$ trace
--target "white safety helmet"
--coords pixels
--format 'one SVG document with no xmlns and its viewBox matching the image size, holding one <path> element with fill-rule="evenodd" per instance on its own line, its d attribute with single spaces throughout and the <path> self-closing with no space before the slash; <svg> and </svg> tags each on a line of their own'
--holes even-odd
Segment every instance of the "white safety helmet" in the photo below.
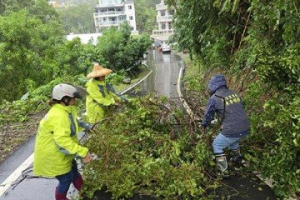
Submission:
<svg viewBox="0 0 300 200">
<path fill-rule="evenodd" d="M 54 87 L 52 93 L 52 99 L 59 100 L 66 96 L 68 97 L 75 98 L 83 98 L 84 93 L 84 89 L 78 88 L 80 87 L 75 87 L 71 85 L 61 83 L 63 84 L 59 84 Z"/>
</svg>

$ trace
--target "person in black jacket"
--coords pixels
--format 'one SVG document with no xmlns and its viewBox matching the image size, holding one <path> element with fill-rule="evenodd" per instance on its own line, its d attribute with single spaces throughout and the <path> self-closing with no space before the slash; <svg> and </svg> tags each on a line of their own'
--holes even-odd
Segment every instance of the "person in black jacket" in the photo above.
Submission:
<svg viewBox="0 0 300 200">
<path fill-rule="evenodd" d="M 220 171 L 223 175 L 225 177 L 229 176 L 227 168 L 228 168 L 227 160 L 224 151 L 225 148 L 229 148 L 233 154 L 232 161 L 241 161 L 242 157 L 240 152 L 239 143 L 244 137 L 250 133 L 250 125 L 249 120 L 247 116 L 243 107 L 241 99 L 237 93 L 233 91 L 228 89 L 225 77 L 220 74 L 216 74 L 218 75 L 213 76 L 209 82 L 208 86 L 211 97 L 209 99 L 207 104 L 205 113 L 204 118 L 201 125 L 205 129 L 211 122 L 214 118 L 215 112 L 222 123 L 221 131 L 214 140 L 212 144 L 215 157 L 217 165 Z"/>
</svg>

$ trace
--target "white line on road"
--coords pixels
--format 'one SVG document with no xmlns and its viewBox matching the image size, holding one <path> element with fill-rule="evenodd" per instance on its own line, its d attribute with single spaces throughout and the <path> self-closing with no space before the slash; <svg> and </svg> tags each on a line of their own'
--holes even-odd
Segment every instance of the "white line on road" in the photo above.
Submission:
<svg viewBox="0 0 300 200">
<path fill-rule="evenodd" d="M 28 168 L 33 162 L 33 155 L 35 154 L 33 154 L 30 156 L 16 169 L 15 170 L 4 182 L 0 184 L 0 197 L 4 194 L 9 187 L 13 184 L 13 182 L 17 180 L 17 178 L 21 176 L 22 172 Z"/>
</svg>

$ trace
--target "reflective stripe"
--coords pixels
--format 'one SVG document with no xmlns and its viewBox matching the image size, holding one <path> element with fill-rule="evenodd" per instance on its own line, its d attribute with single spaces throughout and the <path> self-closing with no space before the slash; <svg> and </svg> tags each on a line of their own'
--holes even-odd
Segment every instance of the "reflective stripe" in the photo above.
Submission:
<svg viewBox="0 0 300 200">
<path fill-rule="evenodd" d="M 236 103 L 240 103 L 241 101 L 240 97 L 236 94 L 232 94 L 230 95 L 225 97 L 226 105 L 226 106 Z M 221 97 L 216 95 L 216 96 L 221 98 Z"/>
<path fill-rule="evenodd" d="M 70 126 L 71 134 L 70 135 L 71 137 L 75 135 L 76 133 L 76 128 L 75 124 L 74 119 L 71 113 L 70 113 L 68 117 L 69 117 L 71 124 L 70 122 Z"/>
<path fill-rule="evenodd" d="M 105 94 L 103 85 L 98 85 L 99 90 L 103 97 L 105 98 L 106 95 Z"/>
</svg>

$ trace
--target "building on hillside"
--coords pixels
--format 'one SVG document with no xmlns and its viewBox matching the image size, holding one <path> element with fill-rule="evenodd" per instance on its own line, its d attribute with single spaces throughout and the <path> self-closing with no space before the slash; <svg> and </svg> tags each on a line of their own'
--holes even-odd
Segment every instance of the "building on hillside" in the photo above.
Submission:
<svg viewBox="0 0 300 200">
<path fill-rule="evenodd" d="M 59 1 L 52 0 L 48 1 L 48 4 L 53 6 L 55 8 L 68 8 L 72 6 L 73 6 L 73 5 L 69 3 L 62 0 L 60 1 Z"/>
<path fill-rule="evenodd" d="M 162 1 L 160 3 L 156 5 L 157 16 L 156 17 L 157 29 L 152 32 L 151 38 L 155 40 L 163 41 L 167 41 L 170 36 L 173 35 L 174 31 L 173 26 L 173 16 L 175 12 L 175 9 L 166 5 L 165 6 L 164 0 L 160 0 Z"/>
<path fill-rule="evenodd" d="M 48 1 L 48 4 L 54 7 L 60 7 L 61 6 L 59 2 L 58 1 L 54 1 L 50 0 L 52 1 Z"/>
<path fill-rule="evenodd" d="M 119 28 L 121 23 L 125 22 L 125 21 L 129 22 L 130 25 L 132 29 L 132 34 L 138 34 L 138 30 L 137 32 L 136 27 L 135 6 L 133 0 L 99 0 L 99 4 L 96 6 L 94 16 L 94 20 L 96 31 L 97 33 L 101 33 L 104 30 L 112 26 L 118 27 Z"/>
<path fill-rule="evenodd" d="M 72 33 L 66 36 L 67 40 L 71 41 L 72 40 L 76 38 L 79 38 L 81 42 L 81 43 L 86 44 L 90 43 L 94 45 L 96 45 L 98 42 L 98 38 L 102 36 L 102 33 L 97 33 L 81 34 L 74 34 Z"/>
</svg>

